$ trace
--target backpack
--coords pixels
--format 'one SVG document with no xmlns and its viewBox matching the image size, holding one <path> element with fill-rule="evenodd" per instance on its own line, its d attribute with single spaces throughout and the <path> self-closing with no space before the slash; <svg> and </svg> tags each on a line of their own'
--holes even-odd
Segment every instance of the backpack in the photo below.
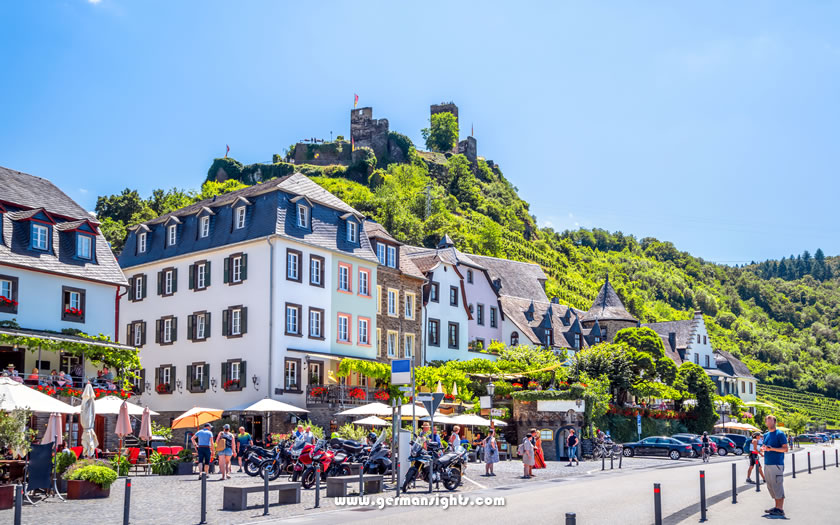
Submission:
<svg viewBox="0 0 840 525">
<path fill-rule="evenodd" d="M 223 436 L 223 433 L 220 433 L 216 440 L 215 445 L 215 447 L 217 451 L 221 451 L 228 447 L 226 447 L 226 440 Z"/>
</svg>

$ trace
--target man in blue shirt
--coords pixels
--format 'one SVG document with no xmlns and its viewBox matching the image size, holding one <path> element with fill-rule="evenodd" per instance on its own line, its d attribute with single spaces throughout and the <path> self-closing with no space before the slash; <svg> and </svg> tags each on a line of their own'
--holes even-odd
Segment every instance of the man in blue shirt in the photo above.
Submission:
<svg viewBox="0 0 840 525">
<path fill-rule="evenodd" d="M 195 433 L 192 437 L 192 445 L 197 449 L 198 463 L 199 465 L 203 465 L 205 473 L 209 474 L 209 468 L 212 458 L 212 453 L 214 445 L 213 436 L 210 423 L 205 423 L 202 429 Z M 199 479 L 201 477 L 199 473 Z"/>
<path fill-rule="evenodd" d="M 776 416 L 768 415 L 765 420 L 768 431 L 765 435 L 761 449 L 764 453 L 765 463 L 764 472 L 766 484 L 771 497 L 775 500 L 775 506 L 765 512 L 772 516 L 785 517 L 783 508 L 785 495 L 783 486 L 784 474 L 784 456 L 789 448 L 786 435 L 776 428 Z"/>
</svg>

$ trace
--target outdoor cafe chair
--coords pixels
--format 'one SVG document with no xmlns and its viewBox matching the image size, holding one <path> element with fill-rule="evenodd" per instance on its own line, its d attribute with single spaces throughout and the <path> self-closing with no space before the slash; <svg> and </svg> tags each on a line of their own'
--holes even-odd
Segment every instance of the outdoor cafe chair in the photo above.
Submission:
<svg viewBox="0 0 840 525">
<path fill-rule="evenodd" d="M 24 493 L 30 504 L 36 504 L 31 500 L 31 495 L 36 492 L 43 492 L 45 496 L 51 496 L 53 493 L 63 499 L 59 493 L 54 478 L 54 465 L 52 459 L 54 445 L 51 443 L 39 445 L 33 445 L 30 451 L 29 457 L 29 461 L 26 468 L 24 487 Z"/>
</svg>

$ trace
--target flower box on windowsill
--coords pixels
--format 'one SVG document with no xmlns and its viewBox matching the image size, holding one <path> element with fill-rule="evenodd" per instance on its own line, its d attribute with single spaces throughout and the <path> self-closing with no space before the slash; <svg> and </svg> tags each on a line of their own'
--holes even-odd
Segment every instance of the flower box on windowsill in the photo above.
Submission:
<svg viewBox="0 0 840 525">
<path fill-rule="evenodd" d="M 66 308 L 64 312 L 67 316 L 79 317 L 80 319 L 83 315 L 83 311 L 80 309 L 70 307 L 72 308 Z"/>
<path fill-rule="evenodd" d="M 241 380 L 227 380 L 222 386 L 225 391 L 241 391 L 242 389 Z"/>
<path fill-rule="evenodd" d="M 167 384 L 158 384 L 155 389 L 158 394 L 171 394 L 171 385 Z"/>
<path fill-rule="evenodd" d="M 12 299 L 8 298 L 4 296 L 0 296 L 0 312 L 5 313 L 16 313 L 17 311 L 18 302 Z"/>
</svg>

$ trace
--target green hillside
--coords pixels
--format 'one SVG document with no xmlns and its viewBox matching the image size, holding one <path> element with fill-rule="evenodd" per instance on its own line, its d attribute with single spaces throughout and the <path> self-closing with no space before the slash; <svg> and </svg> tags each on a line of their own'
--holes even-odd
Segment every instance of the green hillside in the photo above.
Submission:
<svg viewBox="0 0 840 525">
<path fill-rule="evenodd" d="M 757 395 L 758 399 L 781 409 L 786 412 L 798 412 L 805 415 L 812 421 L 823 421 L 830 427 L 836 428 L 840 421 L 840 400 L 814 393 L 802 392 L 795 389 L 773 385 L 759 384 Z"/>
<path fill-rule="evenodd" d="M 588 309 L 607 273 L 629 311 L 644 322 L 690 318 L 695 308 L 704 311 L 714 345 L 743 359 L 762 382 L 840 397 L 840 289 L 836 259 L 822 257 L 818 265 L 811 257 L 769 262 L 739 268 L 712 264 L 677 249 L 673 243 L 600 230 L 557 231 L 539 227 L 515 187 L 498 168 L 480 160 L 472 164 L 464 157 L 418 152 L 408 143 L 406 153 L 411 162 L 377 167 L 377 159 L 368 153 L 351 166 L 297 166 L 285 163 L 243 165 L 232 159 L 215 159 L 200 193 L 181 190 L 157 191 L 147 200 L 130 190 L 98 200 L 97 208 L 105 233 L 117 251 L 122 246 L 126 226 L 208 196 L 251 184 L 299 170 L 371 218 L 383 224 L 397 239 L 407 243 L 432 246 L 447 232 L 462 251 L 539 263 L 548 275 L 547 294 L 577 308 Z M 214 181 L 218 178 L 227 180 L 223 185 Z"/>
</svg>

